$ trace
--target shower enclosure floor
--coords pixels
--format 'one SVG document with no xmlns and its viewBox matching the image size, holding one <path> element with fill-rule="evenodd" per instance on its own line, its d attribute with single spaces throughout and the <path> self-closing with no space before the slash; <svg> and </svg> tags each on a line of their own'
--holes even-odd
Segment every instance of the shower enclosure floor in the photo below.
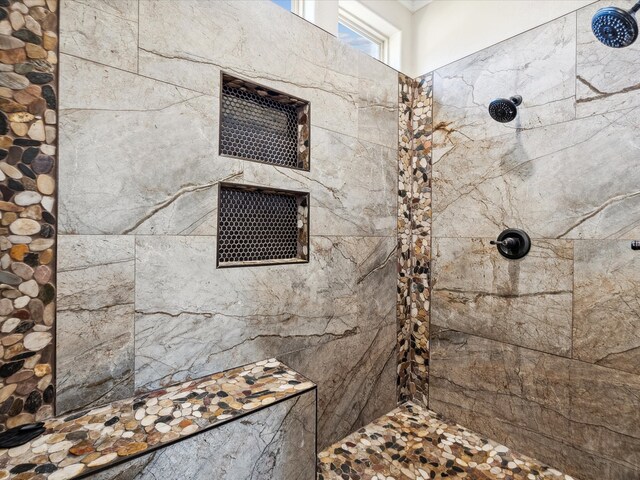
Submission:
<svg viewBox="0 0 640 480">
<path fill-rule="evenodd" d="M 506 447 L 453 423 L 447 423 L 437 414 L 415 404 L 407 403 L 378 419 L 325 450 L 319 454 L 318 480 L 342 479 L 347 480 L 384 480 L 479 479 L 537 480 L 541 479 L 572 480 L 572 478 L 529 457 L 515 453 Z"/>
</svg>

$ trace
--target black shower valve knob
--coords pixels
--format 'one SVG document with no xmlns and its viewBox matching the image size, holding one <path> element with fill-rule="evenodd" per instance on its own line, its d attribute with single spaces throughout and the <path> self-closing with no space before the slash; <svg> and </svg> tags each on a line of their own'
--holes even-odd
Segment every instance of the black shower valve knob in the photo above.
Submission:
<svg viewBox="0 0 640 480">
<path fill-rule="evenodd" d="M 498 236 L 497 240 L 491 240 L 489 244 L 496 245 L 500 254 L 506 258 L 511 259 L 519 259 L 527 255 L 531 246 L 531 240 L 527 233 L 519 229 L 506 229 Z"/>
</svg>

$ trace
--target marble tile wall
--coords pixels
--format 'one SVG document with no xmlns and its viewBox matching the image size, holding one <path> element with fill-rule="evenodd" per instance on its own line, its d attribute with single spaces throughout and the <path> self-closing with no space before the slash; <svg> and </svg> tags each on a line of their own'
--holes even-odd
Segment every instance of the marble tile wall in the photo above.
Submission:
<svg viewBox="0 0 640 480">
<path fill-rule="evenodd" d="M 320 411 L 318 444 L 323 447 L 395 407 L 395 311 L 398 72 L 344 45 L 330 35 L 268 1 L 110 0 L 99 7 L 91 2 L 64 0 L 61 28 L 60 186 L 60 299 L 58 331 L 58 410 L 63 411 L 95 404 L 265 358 L 279 357 L 318 384 Z M 218 184 L 222 181 L 310 192 L 310 260 L 308 264 L 226 269 L 215 269 Z M 311 101 L 311 170 L 305 171 L 218 156 L 218 109 L 221 71 Z M 93 381 L 83 369 L 81 353 L 93 351 Z M 92 285 L 91 300 L 83 288 Z M 100 285 L 90 282 L 99 275 Z"/>
<path fill-rule="evenodd" d="M 430 271 L 431 249 L 431 189 L 432 75 L 428 74 L 415 80 L 399 74 L 399 133 L 398 156 L 398 272 L 397 299 L 397 330 L 398 340 L 397 395 L 400 402 L 411 400 L 426 406 L 428 401 L 429 324 L 430 320 Z"/>
<path fill-rule="evenodd" d="M 639 384 L 640 335 L 638 253 L 630 249 L 630 241 L 640 237 L 640 168 L 636 159 L 640 97 L 634 63 L 640 44 L 618 50 L 604 47 L 591 35 L 590 20 L 597 9 L 612 4 L 628 9 L 627 2 L 601 1 L 434 71 L 432 320 L 429 396 L 430 408 L 583 480 L 597 479 L 620 480 L 640 477 Z M 526 230 L 534 244 L 528 257 L 517 261 L 505 260 L 489 242 L 507 227 Z M 524 97 L 515 121 L 504 125 L 492 121 L 486 109 L 493 98 L 517 95 Z"/>
<path fill-rule="evenodd" d="M 53 414 L 54 395 L 56 280 L 55 269 L 57 165 L 57 117 L 58 1 L 1 0 L 0 8 L 0 288 L 0 431 L 49 417 Z"/>
</svg>

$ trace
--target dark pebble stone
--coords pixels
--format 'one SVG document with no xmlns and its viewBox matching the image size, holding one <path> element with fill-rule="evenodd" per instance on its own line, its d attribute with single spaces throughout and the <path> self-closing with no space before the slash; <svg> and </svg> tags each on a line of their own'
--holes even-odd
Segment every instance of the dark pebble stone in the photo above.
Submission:
<svg viewBox="0 0 640 480">
<path fill-rule="evenodd" d="M 10 408 L 13 403 L 14 397 L 9 397 L 8 399 L 3 402 L 0 406 L 0 414 L 5 415 L 6 415 Z"/>
<path fill-rule="evenodd" d="M 35 253 L 29 253 L 24 256 L 23 262 L 30 266 L 34 268 L 38 266 L 39 264 L 39 255 Z"/>
<path fill-rule="evenodd" d="M 12 361 L 22 360 L 33 356 L 37 353 L 35 352 L 24 352 L 22 353 L 21 353 L 12 357 L 11 358 Z"/>
<path fill-rule="evenodd" d="M 55 231 L 54 227 L 48 224 L 43 224 L 41 228 L 40 233 L 41 237 L 46 238 L 51 238 L 55 235 Z"/>
<path fill-rule="evenodd" d="M 36 72 L 30 72 L 25 75 L 29 81 L 37 85 L 41 85 L 52 82 L 54 78 L 53 74 L 48 73 Z"/>
<path fill-rule="evenodd" d="M 133 404 L 132 408 L 134 412 L 140 408 L 141 407 L 147 404 L 143 401 L 138 401 Z"/>
<path fill-rule="evenodd" d="M 53 110 L 57 109 L 57 101 L 55 92 L 53 88 L 49 85 L 44 85 L 42 88 L 42 96 L 45 100 L 49 109 L 53 109 Z"/>
<path fill-rule="evenodd" d="M 43 286 L 42 286 L 40 291 L 38 297 L 44 304 L 47 304 L 51 302 L 55 297 L 55 289 L 52 284 L 49 283 Z"/>
<path fill-rule="evenodd" d="M 25 333 L 32 329 L 35 324 L 32 322 L 20 322 L 20 323 L 13 332 L 17 333 Z"/>
<path fill-rule="evenodd" d="M 37 156 L 40 152 L 39 148 L 31 147 L 27 149 L 26 149 L 22 155 L 21 159 L 23 163 L 27 164 L 31 164 L 31 163 Z"/>
<path fill-rule="evenodd" d="M 0 193 L 2 196 L 2 200 L 6 201 L 10 201 L 15 193 L 10 188 L 5 185 L 0 185 Z"/>
<path fill-rule="evenodd" d="M 16 328 L 14 331 L 16 333 L 24 333 L 32 329 L 34 325 L 34 322 L 21 322 Z"/>
<path fill-rule="evenodd" d="M 14 165 L 23 157 L 23 150 L 21 147 L 15 146 L 11 146 L 9 149 L 9 154 L 7 159 L 7 163 Z"/>
<path fill-rule="evenodd" d="M 42 213 L 42 217 L 44 221 L 51 224 L 55 224 L 55 218 L 50 212 L 44 211 Z"/>
<path fill-rule="evenodd" d="M 65 438 L 70 441 L 85 440 L 88 436 L 88 432 L 84 431 L 75 431 L 67 434 Z"/>
<path fill-rule="evenodd" d="M 7 157 L 9 152 L 8 151 L 4 149 L 0 149 L 0 160 L 3 160 Z"/>
<path fill-rule="evenodd" d="M 22 320 L 26 320 L 30 318 L 30 313 L 29 311 L 24 309 L 21 309 L 17 311 L 12 315 Z"/>
<path fill-rule="evenodd" d="M 7 17 L 8 19 L 8 12 L 3 8 L 1 9 L 0 10 L 0 21 L 5 20 Z"/>
<path fill-rule="evenodd" d="M 45 174 L 49 173 L 52 169 L 54 164 L 54 160 L 50 155 L 40 154 L 35 157 L 31 164 L 31 167 L 35 173 L 40 174 Z"/>
<path fill-rule="evenodd" d="M 18 165 L 18 169 L 25 175 L 30 178 L 35 179 L 36 179 L 36 174 L 26 165 L 21 163 L 19 164 Z"/>
<path fill-rule="evenodd" d="M 15 416 L 21 413 L 23 409 L 24 403 L 24 401 L 20 398 L 16 398 L 8 412 L 9 417 L 14 416 Z"/>
<path fill-rule="evenodd" d="M 0 113 L 0 135 L 5 135 L 8 133 L 9 129 L 9 125 L 8 120 L 5 114 L 1 112 Z"/>
<path fill-rule="evenodd" d="M 54 397 L 54 389 L 53 385 L 49 385 L 45 390 L 43 393 L 43 399 L 45 403 L 49 404 L 53 401 Z"/>
<path fill-rule="evenodd" d="M 107 427 L 115 424 L 118 423 L 119 419 L 119 417 L 115 416 L 105 422 L 104 423 L 105 427 L 106 425 Z"/>
<path fill-rule="evenodd" d="M 32 470 L 35 466 L 36 468 L 36 464 L 30 463 L 23 463 L 25 464 L 20 464 L 13 467 L 10 471 L 11 474 L 17 474 L 26 472 Z"/>
<path fill-rule="evenodd" d="M 162 416 L 160 417 L 154 422 L 155 424 L 160 423 L 166 423 L 168 424 L 170 422 L 174 419 L 171 415 L 165 415 L 167 416 Z"/>
<path fill-rule="evenodd" d="M 18 192 L 23 191 L 25 190 L 24 185 L 20 182 L 14 179 L 10 178 L 8 181 L 8 187 L 15 192 L 17 191 Z"/>
<path fill-rule="evenodd" d="M 35 473 L 39 474 L 43 474 L 55 472 L 58 468 L 57 466 L 51 463 L 47 463 L 47 464 L 40 465 L 35 468 Z"/>
<path fill-rule="evenodd" d="M 30 146 L 38 146 L 42 145 L 40 141 L 24 138 L 18 138 L 13 141 L 14 145 L 29 147 Z"/>
<path fill-rule="evenodd" d="M 9 7 L 11 2 L 9 1 L 11 0 L 0 0 L 0 6 L 3 7 Z"/>
<path fill-rule="evenodd" d="M 24 406 L 24 410 L 31 414 L 35 414 L 42 405 L 42 398 L 40 392 L 35 390 L 30 393 L 25 402 Z"/>
<path fill-rule="evenodd" d="M 18 285 L 22 283 L 22 279 L 16 275 L 6 271 L 0 271 L 0 283 L 2 283 L 10 285 Z"/>
<path fill-rule="evenodd" d="M 22 29 L 17 31 L 13 32 L 13 36 L 28 43 L 32 43 L 38 45 L 39 45 L 43 42 L 39 36 L 27 29 Z"/>
<path fill-rule="evenodd" d="M 12 375 L 20 370 L 24 364 L 23 360 L 18 361 L 6 363 L 0 366 L 0 377 L 6 378 Z"/>
</svg>

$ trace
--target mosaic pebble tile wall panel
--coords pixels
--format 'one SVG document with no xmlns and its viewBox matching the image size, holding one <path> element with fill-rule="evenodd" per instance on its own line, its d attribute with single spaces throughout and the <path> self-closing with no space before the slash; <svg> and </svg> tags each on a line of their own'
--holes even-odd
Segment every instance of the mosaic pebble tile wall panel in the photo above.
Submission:
<svg viewBox="0 0 640 480">
<path fill-rule="evenodd" d="M 57 0 L 1 0 L 0 5 L 0 289 L 0 431 L 52 416 L 54 403 L 55 319 L 55 276 L 57 116 L 57 87 L 58 39 Z"/>
<path fill-rule="evenodd" d="M 429 408 L 581 479 L 627 480 L 640 477 L 640 399 L 638 294 L 640 258 L 630 247 L 630 240 L 640 238 L 640 171 L 637 160 L 637 130 L 640 125 L 640 91 L 634 88 L 637 76 L 634 60 L 640 51 L 640 43 L 625 49 L 608 49 L 594 38 L 589 24 L 596 9 L 612 4 L 627 9 L 627 2 L 600 1 L 437 70 L 434 74 L 433 219 L 433 281 Z M 490 243 L 505 227 L 524 228 L 534 241 L 530 254 L 520 261 L 506 261 Z M 485 107 L 494 98 L 517 94 L 524 98 L 515 121 L 504 125 L 490 120 Z"/>
<path fill-rule="evenodd" d="M 338 41 L 339 40 L 269 1 L 113 0 L 98 7 L 92 2 L 65 0 L 61 3 L 60 59 L 61 63 L 60 148 L 60 213 L 57 405 L 61 412 L 102 403 L 265 358 L 279 357 L 319 385 L 319 445 L 327 445 L 395 407 L 395 323 L 398 78 L 396 71 Z M 218 183 L 224 182 L 310 193 L 309 263 L 302 264 L 215 269 Z M 218 130 L 221 71 L 310 102 L 310 171 L 219 156 Z M 314 357 L 334 356 L 348 346 L 355 354 L 316 368 Z M 99 277 L 102 283 L 89 299 L 84 294 L 85 284 Z M 92 351 L 92 368 L 82 361 Z"/>
<path fill-rule="evenodd" d="M 400 74 L 399 79 L 398 215 L 398 296 L 397 301 L 398 341 L 398 361 L 397 384 L 399 401 L 412 400 L 426 406 L 428 401 L 429 336 L 430 308 L 431 214 L 431 182 L 432 88 L 432 76 L 429 74 L 414 80 Z"/>
<path fill-rule="evenodd" d="M 21 446 L 0 450 L 0 478 L 65 480 L 73 478 L 95 478 L 94 473 L 124 462 L 123 466 L 98 475 L 103 478 L 119 478 L 127 474 L 131 478 L 183 478 L 214 478 L 218 479 L 263 478 L 302 479 L 314 474 L 315 466 L 315 385 L 275 359 L 269 359 L 96 408 L 44 421 L 46 430 L 41 436 Z"/>
</svg>

